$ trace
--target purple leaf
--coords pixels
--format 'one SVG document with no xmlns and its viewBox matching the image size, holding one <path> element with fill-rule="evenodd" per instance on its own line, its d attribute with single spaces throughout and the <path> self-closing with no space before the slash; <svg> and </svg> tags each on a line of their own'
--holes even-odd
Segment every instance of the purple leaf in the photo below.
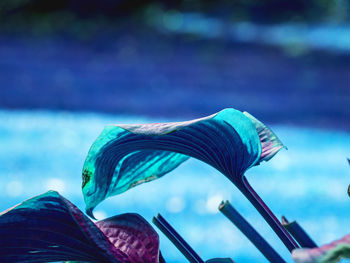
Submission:
<svg viewBox="0 0 350 263">
<path fill-rule="evenodd" d="M 124 214 L 116 216 L 97 222 L 96 224 L 114 246 L 117 249 L 128 255 L 130 262 L 150 263 L 157 262 L 159 255 L 159 241 L 157 233 L 153 229 L 146 220 L 137 214 Z"/>
<path fill-rule="evenodd" d="M 299 263 L 334 263 L 339 262 L 341 258 L 350 258 L 350 233 L 342 238 L 317 248 L 307 249 L 297 249 L 293 250 L 292 255 L 294 262 Z"/>
<path fill-rule="evenodd" d="M 158 235 L 148 223 L 141 217 L 135 214 L 126 214 L 106 219 L 95 224 L 74 205 L 56 192 L 50 191 L 44 194 L 29 199 L 0 214 L 0 257 L 3 262 L 38 262 L 71 261 L 124 263 L 131 262 L 140 262 L 158 263 L 159 246 Z"/>
</svg>

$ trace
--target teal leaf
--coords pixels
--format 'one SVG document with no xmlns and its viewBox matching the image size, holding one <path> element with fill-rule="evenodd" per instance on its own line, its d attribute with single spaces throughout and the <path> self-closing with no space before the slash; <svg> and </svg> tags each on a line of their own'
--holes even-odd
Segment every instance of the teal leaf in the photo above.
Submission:
<svg viewBox="0 0 350 263">
<path fill-rule="evenodd" d="M 234 181 L 241 177 L 247 169 L 271 158 L 283 145 L 269 129 L 249 114 L 229 108 L 207 117 L 184 122 L 131 125 L 110 125 L 105 128 L 93 144 L 90 149 L 83 167 L 83 182 L 82 187 L 87 213 L 92 217 L 92 210 L 101 202 L 108 197 L 119 194 L 135 186 L 161 177 L 174 169 L 191 157 L 198 159 L 214 167 L 230 179 Z"/>
</svg>

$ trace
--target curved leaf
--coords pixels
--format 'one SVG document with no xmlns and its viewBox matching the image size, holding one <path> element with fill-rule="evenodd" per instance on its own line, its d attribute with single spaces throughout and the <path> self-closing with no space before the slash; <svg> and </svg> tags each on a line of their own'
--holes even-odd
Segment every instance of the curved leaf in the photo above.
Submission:
<svg viewBox="0 0 350 263">
<path fill-rule="evenodd" d="M 68 200 L 52 190 L 44 194 L 34 197 L 0 214 L 0 257 L 3 262 L 46 262 L 63 261 L 120 263 L 135 262 L 141 262 L 158 263 L 159 245 L 158 235 L 148 223 L 141 217 L 135 214 L 126 214 L 106 219 L 95 224 Z"/>
<path fill-rule="evenodd" d="M 128 257 L 129 262 L 140 263 L 151 263 L 158 262 L 159 254 L 159 239 L 158 235 L 146 220 L 137 214 L 128 213 L 105 219 L 96 223 L 98 227 L 105 235 L 115 248 L 125 253 Z"/>
<path fill-rule="evenodd" d="M 84 163 L 83 174 L 83 191 L 87 214 L 92 215 L 92 210 L 107 197 L 121 193 L 141 183 L 156 179 L 171 171 L 190 157 L 196 158 L 216 168 L 232 181 L 242 176 L 248 168 L 270 158 L 283 146 L 276 136 L 265 126 L 249 114 L 232 109 L 226 109 L 207 117 L 190 121 L 173 123 L 163 123 L 135 125 L 111 125 L 107 126 L 93 144 Z"/>
<path fill-rule="evenodd" d="M 90 219 L 81 213 L 74 205 L 54 191 L 50 191 L 46 193 L 32 198 L 0 214 L 0 258 L 5 262 L 45 262 L 69 260 L 77 261 L 100 262 L 118 262 L 112 254 L 104 248 L 108 247 L 108 242 Z M 98 242 L 98 247 L 94 241 Z"/>
</svg>

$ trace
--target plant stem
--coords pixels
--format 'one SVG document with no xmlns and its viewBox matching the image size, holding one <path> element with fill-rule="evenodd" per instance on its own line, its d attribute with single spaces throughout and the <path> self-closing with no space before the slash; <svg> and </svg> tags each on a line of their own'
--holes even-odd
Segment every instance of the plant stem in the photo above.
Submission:
<svg viewBox="0 0 350 263">
<path fill-rule="evenodd" d="M 200 257 L 190 246 L 177 232 L 159 213 L 157 217 L 153 217 L 153 222 L 172 242 L 181 252 L 191 263 L 204 263 L 204 262 Z"/>
<path fill-rule="evenodd" d="M 255 246 L 266 258 L 269 262 L 274 263 L 286 263 L 282 258 L 270 245 L 244 218 L 228 201 L 220 203 L 219 210 L 238 228 Z"/>
<path fill-rule="evenodd" d="M 282 224 L 300 245 L 301 247 L 306 248 L 313 248 L 317 247 L 316 243 L 314 242 L 306 232 L 296 221 L 290 222 L 283 216 L 282 217 Z"/>
<path fill-rule="evenodd" d="M 253 205 L 263 217 L 270 226 L 281 240 L 290 252 L 295 249 L 299 247 L 295 241 L 282 225 L 280 222 L 269 208 L 263 201 L 250 185 L 245 176 L 243 176 L 241 182 L 235 184 L 238 188 L 243 194 Z"/>
</svg>

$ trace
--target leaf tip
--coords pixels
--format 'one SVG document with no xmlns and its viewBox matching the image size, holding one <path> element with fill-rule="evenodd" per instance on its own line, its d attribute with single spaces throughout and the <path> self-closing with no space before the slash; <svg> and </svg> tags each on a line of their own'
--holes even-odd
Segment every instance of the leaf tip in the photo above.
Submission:
<svg viewBox="0 0 350 263">
<path fill-rule="evenodd" d="M 93 209 L 91 206 L 90 208 L 86 208 L 86 210 L 85 210 L 87 215 L 92 218 L 92 219 L 97 220 L 93 214 Z"/>
<path fill-rule="evenodd" d="M 247 112 L 243 112 L 244 115 L 251 120 L 251 121 L 254 125 L 257 131 L 261 144 L 261 149 L 262 149 L 260 158 L 257 163 L 258 164 L 263 161 L 267 161 L 277 154 L 280 150 L 284 148 L 287 149 L 273 131 L 253 116 L 251 115 Z"/>
</svg>

